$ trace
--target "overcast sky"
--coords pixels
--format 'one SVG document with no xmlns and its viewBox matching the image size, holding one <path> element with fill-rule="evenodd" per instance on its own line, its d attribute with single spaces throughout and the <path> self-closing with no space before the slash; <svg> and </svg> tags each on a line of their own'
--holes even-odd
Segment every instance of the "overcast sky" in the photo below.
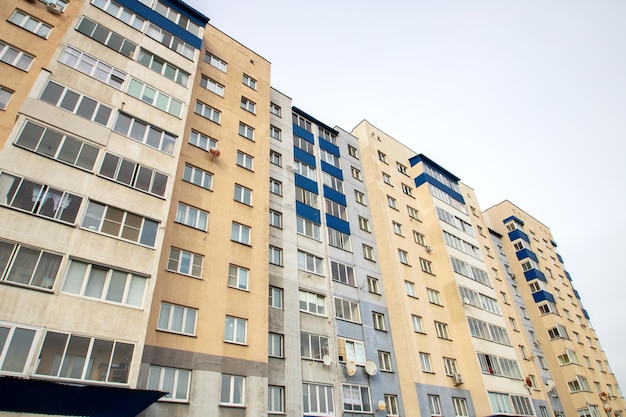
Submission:
<svg viewBox="0 0 626 417">
<path fill-rule="evenodd" d="M 624 161 L 626 110 L 626 2 L 605 0 L 447 1 L 414 0 L 410 1 L 330 0 L 302 3 L 284 0 L 234 0 L 226 1 L 186 0 L 211 19 L 209 23 L 272 62 L 272 86 L 293 99 L 293 104 L 329 125 L 337 125 L 348 131 L 365 119 L 417 152 L 426 154 L 475 189 L 483 210 L 507 198 L 549 227 L 613 369 L 626 394 L 626 336 L 623 270 L 619 260 L 623 257 L 626 220 L 620 218 L 624 211 L 626 170 Z"/>
</svg>

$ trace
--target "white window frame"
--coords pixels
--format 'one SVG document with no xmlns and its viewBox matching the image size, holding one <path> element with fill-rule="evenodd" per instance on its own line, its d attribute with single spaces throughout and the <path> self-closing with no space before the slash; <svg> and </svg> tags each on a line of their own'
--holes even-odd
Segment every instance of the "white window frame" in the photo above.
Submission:
<svg viewBox="0 0 626 417">
<path fill-rule="evenodd" d="M 374 248 L 368 245 L 362 244 L 363 257 L 368 260 L 375 262 L 374 255 Z"/>
<path fill-rule="evenodd" d="M 8 20 L 10 22 L 42 38 L 47 39 L 49 35 L 52 30 L 52 26 L 48 25 L 33 17 L 18 9 L 16 9 L 11 15 Z"/>
<path fill-rule="evenodd" d="M 246 377 L 242 376 L 222 374 L 220 390 L 220 399 L 219 404 L 225 406 L 235 406 L 242 407 L 245 403 L 245 387 Z M 239 392 L 240 397 L 238 400 L 234 395 Z"/>
<path fill-rule="evenodd" d="M 269 213 L 269 225 L 277 228 L 282 229 L 282 213 L 276 210 L 270 208 Z"/>
<path fill-rule="evenodd" d="M 168 271 L 177 273 L 200 279 L 202 279 L 202 273 L 204 256 L 177 248 L 171 246 L 167 267 Z"/>
<path fill-rule="evenodd" d="M 195 336 L 198 313 L 197 309 L 169 303 L 161 301 L 158 319 L 156 329 L 162 331 L 191 336 Z"/>
<path fill-rule="evenodd" d="M 199 85 L 209 91 L 221 97 L 224 97 L 225 86 L 203 74 L 200 79 Z"/>
<path fill-rule="evenodd" d="M 13 95 L 14 91 L 2 86 L 0 86 L 0 110 L 5 110 L 7 107 Z"/>
<path fill-rule="evenodd" d="M 34 57 L 21 50 L 17 48 L 0 41 L 0 61 L 19 69 L 23 71 L 28 72 L 34 60 Z"/>
<path fill-rule="evenodd" d="M 236 183 L 234 187 L 234 200 L 245 205 L 252 206 L 252 190 L 246 187 Z"/>
<path fill-rule="evenodd" d="M 268 335 L 268 357 L 280 358 L 284 358 L 284 335 L 276 333 L 270 332 Z"/>
<path fill-rule="evenodd" d="M 283 266 L 283 255 L 282 257 L 283 252 L 281 248 L 269 245 L 269 261 L 270 265 Z"/>
<path fill-rule="evenodd" d="M 417 298 L 416 294 L 415 285 L 414 283 L 406 280 L 404 282 L 405 286 L 406 294 L 411 297 L 413 298 Z"/>
<path fill-rule="evenodd" d="M 300 289 L 299 292 L 299 311 L 315 315 L 322 316 L 326 316 L 326 298 L 324 295 Z"/>
<path fill-rule="evenodd" d="M 282 182 L 279 181 L 273 178 L 270 178 L 269 185 L 270 183 L 269 187 L 270 193 L 280 196 L 282 196 Z"/>
<path fill-rule="evenodd" d="M 323 275 L 324 271 L 323 264 L 323 258 L 319 257 L 307 252 L 298 249 L 298 268 L 301 270 L 313 273 L 319 275 Z"/>
<path fill-rule="evenodd" d="M 227 62 L 226 62 L 214 55 L 207 51 L 205 51 L 204 60 L 204 61 L 208 63 L 212 66 L 216 68 L 225 73 L 227 72 Z"/>
<path fill-rule="evenodd" d="M 372 312 L 373 326 L 375 330 L 384 331 L 386 331 L 386 327 L 385 316 L 383 313 L 377 312 Z"/>
<path fill-rule="evenodd" d="M 285 414 L 285 387 L 281 386 L 272 385 L 268 385 L 268 413 L 272 413 Z"/>
<path fill-rule="evenodd" d="M 393 369 L 390 352 L 382 351 L 378 351 L 379 367 L 381 371 L 392 372 L 393 372 Z"/>
<path fill-rule="evenodd" d="M 194 113 L 200 116 L 217 124 L 220 124 L 221 120 L 221 112 L 218 110 L 196 99 L 196 101 L 194 109 Z"/>
<path fill-rule="evenodd" d="M 189 399 L 190 386 L 192 371 L 185 369 L 167 367 L 150 364 L 146 389 L 151 390 L 155 390 L 166 392 L 166 395 L 161 398 L 160 401 L 179 402 L 187 402 Z"/>
<path fill-rule="evenodd" d="M 179 201 L 175 221 L 175 222 L 181 224 L 206 232 L 208 231 L 208 227 L 209 213 L 207 212 L 180 202 Z"/>
<path fill-rule="evenodd" d="M 372 413 L 372 408 L 370 390 L 369 386 L 350 384 L 343 383 L 342 386 L 343 410 L 347 412 L 362 413 Z"/>
<path fill-rule="evenodd" d="M 212 190 L 213 174 L 191 165 L 185 164 L 183 173 L 182 178 L 183 181 L 190 183 L 207 190 Z"/>
<path fill-rule="evenodd" d="M 321 230 L 320 225 L 310 220 L 303 217 L 297 216 L 296 221 L 297 229 L 297 233 L 319 241 L 320 239 L 320 232 Z"/>
<path fill-rule="evenodd" d="M 240 121 L 239 125 L 239 129 L 238 131 L 239 135 L 251 141 L 254 141 L 254 128 Z"/>
<path fill-rule="evenodd" d="M 243 96 L 241 97 L 240 106 L 241 108 L 253 114 L 257 113 L 256 112 L 256 103 L 249 99 Z M 247 136 L 243 135 L 242 136 L 248 137 L 246 138 L 253 140 Z M 240 123 L 240 127 L 241 129 L 241 125 Z"/>
<path fill-rule="evenodd" d="M 248 285 L 250 280 L 249 276 L 251 271 L 247 268 L 246 268 L 233 264 L 229 264 L 228 281 L 228 287 L 229 287 L 241 290 L 248 291 Z"/>
<path fill-rule="evenodd" d="M 247 86 L 253 90 L 256 90 L 256 86 L 257 82 L 255 79 L 244 73 L 242 77 L 242 83 Z"/>
<path fill-rule="evenodd" d="M 253 171 L 253 167 L 254 157 L 245 153 L 241 151 L 237 151 L 237 157 L 236 161 L 237 165 L 243 168 L 248 170 Z"/>
<path fill-rule="evenodd" d="M 233 221 L 231 227 L 231 241 L 235 242 L 249 246 L 251 245 L 251 227 L 237 222 Z"/>
<path fill-rule="evenodd" d="M 224 342 L 243 345 L 247 345 L 247 328 L 248 320 L 243 318 L 236 317 L 227 315 L 225 318 L 224 337 Z M 243 335 L 239 334 L 243 328 Z"/>
</svg>

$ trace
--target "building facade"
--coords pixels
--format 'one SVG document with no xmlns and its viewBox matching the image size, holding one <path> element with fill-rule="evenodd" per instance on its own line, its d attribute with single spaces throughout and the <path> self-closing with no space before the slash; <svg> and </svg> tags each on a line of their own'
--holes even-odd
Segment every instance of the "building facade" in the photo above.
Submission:
<svg viewBox="0 0 626 417">
<path fill-rule="evenodd" d="M 49 415 L 242 416 L 537 416 L 622 417 L 626 403 L 548 228 L 507 200 L 482 212 L 473 190 L 445 168 L 364 121 L 348 132 L 293 106 L 292 98 L 271 87 L 270 62 L 207 23 L 209 18 L 178 0 L 10 0 L 0 4 L 0 257 L 0 388 L 0 412 L 24 412 Z M 45 401 L 42 392 L 74 401 Z"/>
</svg>

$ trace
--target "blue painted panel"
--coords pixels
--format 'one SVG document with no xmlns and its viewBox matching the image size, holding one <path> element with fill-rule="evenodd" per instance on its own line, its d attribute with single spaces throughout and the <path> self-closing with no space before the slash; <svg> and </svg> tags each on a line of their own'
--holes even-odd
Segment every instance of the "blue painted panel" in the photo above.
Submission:
<svg viewBox="0 0 626 417">
<path fill-rule="evenodd" d="M 192 34 L 158 13 L 136 0 L 116 0 L 119 4 L 128 9 L 143 17 L 173 35 L 179 38 L 197 49 L 202 49 L 202 39 Z M 202 24 L 204 27 L 206 24 Z"/>
<path fill-rule="evenodd" d="M 299 187 L 303 188 L 314 193 L 315 194 L 319 194 L 318 190 L 318 186 L 316 182 L 298 174 L 294 174 L 295 180 L 295 185 Z"/>
<path fill-rule="evenodd" d="M 557 243 L 555 241 L 551 240 L 550 241 L 553 247 L 557 247 Z"/>
<path fill-rule="evenodd" d="M 590 320 L 590 317 L 587 311 L 588 310 L 582 309 L 581 309 L 584 316 L 587 320 Z"/>
<path fill-rule="evenodd" d="M 205 16 L 197 10 L 193 8 L 187 4 L 181 1 L 177 0 L 158 0 L 161 2 L 176 10 L 177 11 L 194 22 L 204 27 L 209 22 L 209 18 Z"/>
<path fill-rule="evenodd" d="M 540 271 L 534 268 L 524 272 L 524 274 L 526 281 L 530 281 L 534 279 L 538 279 L 544 282 L 548 282 L 544 274 Z"/>
<path fill-rule="evenodd" d="M 294 147 L 294 159 L 305 163 L 305 164 L 309 165 L 314 168 L 316 168 L 316 161 L 315 156 L 308 153 L 296 147 Z"/>
<path fill-rule="evenodd" d="M 429 183 L 449 195 L 449 196 L 462 203 L 465 204 L 463 196 L 459 193 L 455 191 L 450 188 L 426 173 L 423 173 L 414 179 L 414 181 L 417 188 L 425 183 Z"/>
<path fill-rule="evenodd" d="M 327 226 L 346 234 L 350 235 L 350 229 L 349 224 L 348 222 L 333 216 L 326 214 L 326 220 Z"/>
<path fill-rule="evenodd" d="M 565 271 L 565 274 L 569 281 L 572 281 L 572 279 L 569 273 L 570 272 Z"/>
<path fill-rule="evenodd" d="M 520 219 L 513 215 L 503 220 L 503 224 L 504 222 L 505 224 L 512 220 L 523 226 L 524 224 L 524 222 Z"/>
<path fill-rule="evenodd" d="M 538 258 L 537 257 L 533 252 L 528 249 L 524 248 L 516 253 L 517 259 L 521 261 L 523 259 L 529 258 L 537 262 L 538 262 Z"/>
<path fill-rule="evenodd" d="M 293 134 L 309 142 L 314 144 L 315 143 L 314 139 L 314 135 L 306 130 L 295 124 L 292 124 L 293 130 Z"/>
<path fill-rule="evenodd" d="M 562 258 L 560 254 L 557 253 L 557 257 L 559 261 L 563 264 L 564 264 L 563 258 Z"/>
<path fill-rule="evenodd" d="M 296 200 L 296 214 L 301 217 L 305 218 L 314 222 L 321 225 L 321 218 L 320 211 L 314 208 L 300 202 Z"/>
<path fill-rule="evenodd" d="M 343 180 L 343 175 L 341 169 L 337 168 L 334 166 L 324 161 L 320 162 L 322 170 L 322 171 L 326 172 L 332 175 L 337 178 Z"/>
<path fill-rule="evenodd" d="M 575 296 L 578 300 L 580 300 L 580 296 L 577 290 L 573 290 L 573 292 Z"/>
<path fill-rule="evenodd" d="M 544 290 L 542 290 L 535 293 L 533 293 L 533 298 L 536 303 L 543 301 L 549 301 L 555 304 L 555 300 L 552 294 Z"/>
<path fill-rule="evenodd" d="M 338 203 L 344 206 L 347 206 L 346 197 L 342 194 L 332 189 L 325 185 L 323 185 L 323 191 L 324 197 L 328 198 L 333 201 Z"/>
<path fill-rule="evenodd" d="M 334 155 L 339 156 L 340 156 L 340 154 L 339 147 L 325 140 L 320 137 L 318 137 L 319 146 L 323 149 Z"/>
<path fill-rule="evenodd" d="M 518 229 L 516 229 L 512 231 L 508 233 L 508 234 L 510 241 L 514 241 L 521 238 L 522 239 L 527 242 L 530 243 L 529 237 L 522 231 Z"/>
<path fill-rule="evenodd" d="M 420 162 L 422 162 L 426 164 L 436 171 L 440 173 L 445 176 L 453 182 L 457 182 L 460 181 L 460 178 L 456 176 L 435 162 L 429 158 L 422 154 L 419 154 L 409 159 L 411 166 L 413 166 Z"/>
</svg>

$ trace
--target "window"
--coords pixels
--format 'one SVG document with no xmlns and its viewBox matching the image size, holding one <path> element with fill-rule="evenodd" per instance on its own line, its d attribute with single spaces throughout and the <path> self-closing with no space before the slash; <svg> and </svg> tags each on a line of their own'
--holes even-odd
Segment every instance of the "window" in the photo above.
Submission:
<svg viewBox="0 0 626 417">
<path fill-rule="evenodd" d="M 331 386 L 307 383 L 303 383 L 303 412 L 324 415 L 334 415 L 333 387 Z"/>
<path fill-rule="evenodd" d="M 284 387 L 278 386 L 268 385 L 268 413 L 279 413 L 283 414 L 285 411 L 285 405 L 284 407 L 285 400 Z"/>
<path fill-rule="evenodd" d="M 297 186 L 295 187 L 296 201 L 313 207 L 317 207 L 317 194 Z"/>
<path fill-rule="evenodd" d="M 335 261 L 331 261 L 331 275 L 333 280 L 339 282 L 352 286 L 356 286 L 354 268 L 348 265 L 340 263 Z"/>
<path fill-rule="evenodd" d="M 231 229 L 231 240 L 245 245 L 251 245 L 251 228 L 242 224 L 233 221 Z"/>
<path fill-rule="evenodd" d="M 254 128 L 251 127 L 241 122 L 239 124 L 239 135 L 244 137 L 252 141 L 254 141 Z"/>
<path fill-rule="evenodd" d="M 269 186 L 270 192 L 276 195 L 281 196 L 282 194 L 282 182 L 272 178 L 270 178 L 270 182 Z"/>
<path fill-rule="evenodd" d="M 416 220 L 420 220 L 419 215 L 419 211 L 413 207 L 407 206 L 407 210 L 409 217 Z"/>
<path fill-rule="evenodd" d="M 270 126 L 270 137 L 272 138 L 280 141 L 281 139 L 281 129 L 278 128 L 274 126 Z"/>
<path fill-rule="evenodd" d="M 438 395 L 428 395 L 428 399 L 430 412 L 431 416 L 440 416 L 442 415 L 442 411 L 441 407 L 440 398 Z"/>
<path fill-rule="evenodd" d="M 320 138 L 337 146 L 338 145 L 337 140 L 336 133 L 335 131 L 331 131 L 322 127 L 323 126 L 318 126 L 319 128 L 319 136 Z"/>
<path fill-rule="evenodd" d="M 303 117 L 297 114 L 293 113 L 292 114 L 292 123 L 297 126 L 309 132 L 312 132 L 312 126 L 311 122 L 307 120 Z"/>
<path fill-rule="evenodd" d="M 403 264 L 408 265 L 410 266 L 408 258 L 408 254 L 406 251 L 399 249 L 398 248 L 399 261 Z"/>
<path fill-rule="evenodd" d="M 230 316 L 226 316 L 225 321 L 224 337 L 224 341 L 227 342 L 239 344 L 246 344 L 247 330 L 247 320 L 242 318 L 238 318 Z"/>
<path fill-rule="evenodd" d="M 269 306 L 273 308 L 280 309 L 284 308 L 283 307 L 283 289 L 271 286 L 269 288 Z"/>
<path fill-rule="evenodd" d="M 317 315 L 326 315 L 325 306 L 325 296 L 319 294 L 301 290 L 299 292 L 299 307 L 300 311 L 301 311 Z"/>
<path fill-rule="evenodd" d="M 360 204 L 362 205 L 366 205 L 365 200 L 365 194 L 357 190 L 355 190 L 355 201 Z"/>
<path fill-rule="evenodd" d="M 386 331 L 386 327 L 384 314 L 376 312 L 372 312 L 373 325 L 374 329 L 382 331 Z"/>
<path fill-rule="evenodd" d="M 157 1 L 153 6 L 154 10 L 174 23 L 178 25 L 178 26 L 196 36 L 199 36 L 200 28 L 197 24 L 191 21 L 183 15 L 178 12 L 161 1 Z M 146 3 L 146 0 L 141 0 L 145 3 Z"/>
<path fill-rule="evenodd" d="M 71 259 L 65 278 L 62 289 L 63 293 L 75 294 L 83 297 L 130 306 L 139 307 L 143 305 L 144 294 L 147 283 L 148 277 L 119 270 Z M 52 276 L 50 280 L 55 279 Z"/>
<path fill-rule="evenodd" d="M 314 153 L 314 144 L 294 134 L 293 137 L 293 141 L 294 147 L 295 147 L 309 154 L 313 155 Z"/>
<path fill-rule="evenodd" d="M 392 208 L 393 209 L 397 210 L 397 204 L 396 199 L 390 196 L 387 196 L 387 200 L 388 206 Z"/>
<path fill-rule="evenodd" d="M 208 190 L 212 190 L 212 186 L 213 174 L 210 173 L 193 166 L 186 164 L 185 165 L 182 178 L 185 181 L 206 189 Z"/>
<path fill-rule="evenodd" d="M 27 121 L 15 142 L 16 145 L 22 147 L 71 166 L 91 171 L 94 166 L 99 153 L 99 149 L 86 143 L 55 130 L 47 128 L 29 121 Z"/>
<path fill-rule="evenodd" d="M 167 268 L 169 271 L 191 276 L 197 278 L 201 278 L 202 276 L 203 256 L 172 247 L 170 251 Z"/>
<path fill-rule="evenodd" d="M 339 231 L 328 226 L 328 242 L 329 246 L 335 247 L 349 252 L 352 250 L 351 246 L 351 242 L 350 235 Z"/>
<path fill-rule="evenodd" d="M 427 293 L 429 302 L 436 305 L 442 305 L 441 303 L 440 294 L 438 291 L 428 288 L 427 289 Z"/>
<path fill-rule="evenodd" d="M 0 332 L 3 342 L 3 348 L 0 348 L 0 371 L 7 372 L 24 373 L 25 368 L 29 358 L 31 355 L 31 351 L 36 332 L 34 329 L 19 327 L 3 322 L 0 326 Z"/>
<path fill-rule="evenodd" d="M 411 317 L 413 325 L 414 331 L 420 333 L 424 333 L 422 317 L 414 315 L 411 316 Z"/>
<path fill-rule="evenodd" d="M 206 119 L 211 121 L 219 125 L 221 118 L 221 112 L 206 104 L 200 101 L 196 101 L 194 112 L 199 115 Z"/>
<path fill-rule="evenodd" d="M 360 170 L 354 167 L 351 167 L 351 173 L 352 177 L 360 181 L 362 181 L 362 177 L 361 172 Z"/>
<path fill-rule="evenodd" d="M 445 357 L 443 358 L 446 375 L 451 376 L 458 372 L 458 369 L 457 364 L 455 359 Z"/>
<path fill-rule="evenodd" d="M 326 197 L 325 204 L 326 212 L 331 215 L 335 217 L 339 218 L 343 220 L 347 220 L 347 208 L 343 205 L 335 202 L 327 198 Z"/>
<path fill-rule="evenodd" d="M 443 339 L 450 340 L 450 338 L 447 324 L 435 321 L 435 327 L 437 335 L 437 337 Z"/>
<path fill-rule="evenodd" d="M 268 333 L 268 357 L 283 358 L 284 356 L 284 336 L 280 334 L 272 333 Z"/>
<path fill-rule="evenodd" d="M 111 0 L 92 0 L 91 4 L 99 8 L 114 17 L 129 25 L 138 30 L 143 32 L 145 21 L 144 19 L 136 15 L 130 11 L 120 6 L 116 3 Z"/>
<path fill-rule="evenodd" d="M 320 240 L 320 226 L 312 221 L 298 216 L 296 219 L 297 229 L 297 233 L 310 237 L 317 240 Z"/>
<path fill-rule="evenodd" d="M 236 160 L 237 165 L 244 168 L 252 171 L 253 169 L 253 157 L 240 151 L 237 151 L 237 155 Z"/>
<path fill-rule="evenodd" d="M 106 63 L 98 60 L 77 49 L 67 45 L 59 58 L 60 62 L 102 82 L 120 90 L 126 78 L 126 74 Z M 0 54 L 2 53 L 0 47 Z"/>
<path fill-rule="evenodd" d="M 104 157 L 100 168 L 99 175 L 110 179 L 114 181 L 151 194 L 162 197 L 164 196 L 168 178 L 168 176 L 153 169 L 152 169 L 111 153 L 107 152 Z"/>
<path fill-rule="evenodd" d="M 312 180 L 316 180 L 316 177 L 315 168 L 311 167 L 311 166 L 300 161 L 295 161 L 294 164 L 294 172 L 304 177 Z"/>
<path fill-rule="evenodd" d="M 61 262 L 62 256 L 35 248 L 0 240 L 0 280 L 38 288 L 52 289 Z"/>
<path fill-rule="evenodd" d="M 6 44 L 2 41 L 0 41 L 0 61 L 15 67 L 19 69 L 24 71 L 28 71 L 34 59 L 35 58 L 22 51 Z"/>
<path fill-rule="evenodd" d="M 372 408 L 371 403 L 369 387 L 349 384 L 342 384 L 343 400 L 343 405 L 344 411 L 361 412 L 372 412 Z"/>
<path fill-rule="evenodd" d="M 137 45 L 127 39 L 99 24 L 85 17 L 83 17 L 75 29 L 79 32 L 127 57 L 132 58 L 137 48 Z"/>
<path fill-rule="evenodd" d="M 111 206 L 107 206 L 93 201 L 89 201 L 81 225 L 82 228 L 97 232 L 150 247 L 154 247 L 158 227 L 159 223 L 157 222 Z"/>
<path fill-rule="evenodd" d="M 400 236 L 403 236 L 402 226 L 401 224 L 394 221 L 392 221 L 392 225 L 393 227 L 394 233 Z"/>
<path fill-rule="evenodd" d="M 229 375 L 223 374 L 221 379 L 220 400 L 220 405 L 233 406 L 244 406 L 245 390 L 245 377 L 241 376 Z"/>
<path fill-rule="evenodd" d="M 509 321 L 512 329 L 515 331 L 519 331 L 516 320 L 512 317 L 509 317 Z"/>
<path fill-rule="evenodd" d="M 323 259 L 312 254 L 299 250 L 298 251 L 298 269 L 306 271 L 316 274 L 323 275 Z"/>
<path fill-rule="evenodd" d="M 235 184 L 234 191 L 234 200 L 249 206 L 253 205 L 251 201 L 252 195 L 252 190 L 239 184 Z"/>
<path fill-rule="evenodd" d="M 270 153 L 270 163 L 277 166 L 282 166 L 282 155 L 279 153 L 273 150 L 271 150 Z"/>
<path fill-rule="evenodd" d="M 363 257 L 368 260 L 373 261 L 374 261 L 374 254 L 373 247 L 363 244 L 362 247 Z"/>
<path fill-rule="evenodd" d="M 336 297 L 334 298 L 335 312 L 335 317 L 344 320 L 356 323 L 360 323 L 361 321 L 360 312 L 358 303 L 342 298 Z"/>
<path fill-rule="evenodd" d="M 583 376 L 579 375 L 577 375 L 576 379 L 568 382 L 568 388 L 571 393 L 583 391 L 586 391 L 591 392 L 587 379 Z"/>
<path fill-rule="evenodd" d="M 206 151 L 208 151 L 211 149 L 217 149 L 217 141 L 214 139 L 193 130 L 191 130 L 190 133 L 189 142 L 190 144 Z"/>
<path fill-rule="evenodd" d="M 351 145 L 348 145 L 348 151 L 350 156 L 354 158 L 358 159 L 358 155 L 357 148 Z"/>
<path fill-rule="evenodd" d="M 468 323 L 471 335 L 475 337 L 496 342 L 504 345 L 511 346 L 507 331 L 505 328 L 469 317 L 468 318 Z"/>
<path fill-rule="evenodd" d="M 340 160 L 339 156 L 327 151 L 323 149 L 320 149 L 320 160 L 329 164 L 337 168 L 341 168 Z"/>
<path fill-rule="evenodd" d="M 270 113 L 276 116 L 281 117 L 281 107 L 277 105 L 274 103 L 270 103 Z"/>
<path fill-rule="evenodd" d="M 219 58 L 213 55 L 207 51 L 205 51 L 204 61 L 208 63 L 212 66 L 216 68 L 225 73 L 227 72 L 227 63 Z"/>
<path fill-rule="evenodd" d="M 412 192 L 412 188 L 409 186 L 403 183 L 401 185 L 403 193 L 407 195 L 412 197 L 413 196 Z"/>
<path fill-rule="evenodd" d="M 323 361 L 323 357 L 329 353 L 329 339 L 325 336 L 301 332 L 300 336 L 301 358 Z"/>
<path fill-rule="evenodd" d="M 282 213 L 272 209 L 270 209 L 269 214 L 270 217 L 269 222 L 270 226 L 278 228 L 282 228 Z"/>
<path fill-rule="evenodd" d="M 469 413 L 467 404 L 467 400 L 464 398 L 456 397 L 452 397 L 453 404 L 455 415 L 455 417 L 468 417 Z M 546 417 L 548 416 L 543 416 Z"/>
<path fill-rule="evenodd" d="M 189 398 L 189 391 L 191 372 L 190 370 L 150 365 L 148 379 L 146 389 L 151 390 L 159 390 L 167 393 L 162 400 L 187 402 Z"/>
<path fill-rule="evenodd" d="M 398 416 L 399 412 L 398 399 L 396 395 L 384 394 L 384 401 L 386 405 L 386 408 L 387 416 Z"/>
<path fill-rule="evenodd" d="M 386 371 L 390 372 L 392 371 L 391 354 L 388 352 L 382 351 L 378 351 L 379 367 L 381 371 Z"/>
<path fill-rule="evenodd" d="M 256 90 L 256 85 L 257 81 L 246 74 L 243 74 L 242 81 L 243 84 L 251 88 L 251 89 Z"/>
<path fill-rule="evenodd" d="M 370 224 L 368 219 L 360 216 L 358 216 L 359 228 L 367 232 L 371 232 Z"/>
<path fill-rule="evenodd" d="M 383 172 L 382 174 L 383 182 L 388 185 L 392 185 L 391 182 L 391 178 L 388 174 Z"/>
<path fill-rule="evenodd" d="M 88 120 L 90 120 L 105 126 L 108 124 L 112 110 L 112 108 L 104 105 L 91 98 L 73 91 L 50 80 L 40 95 L 40 99 L 48 103 L 68 111 Z"/>
<path fill-rule="evenodd" d="M 415 287 L 414 283 L 409 281 L 404 281 L 405 287 L 406 292 L 408 296 L 415 298 L 417 298 L 416 296 Z"/>
<path fill-rule="evenodd" d="M 19 10 L 15 10 L 14 12 L 8 20 L 13 23 L 43 38 L 47 38 L 52 29 L 52 27 L 38 20 L 31 16 L 24 13 Z"/>
<path fill-rule="evenodd" d="M 14 91 L 8 89 L 1 86 L 0 87 L 0 110 L 5 110 L 14 92 Z"/>
<path fill-rule="evenodd" d="M 352 361 L 361 366 L 365 365 L 367 358 L 366 358 L 364 345 L 362 341 L 349 340 L 342 338 L 338 338 L 338 358 L 340 362 L 348 362 Z"/>
<path fill-rule="evenodd" d="M 425 372 L 429 372 L 429 373 L 433 372 L 432 369 L 430 357 L 430 354 L 421 352 L 419 354 L 421 366 L 423 371 Z"/>
<path fill-rule="evenodd" d="M 242 96 L 241 98 L 240 107 L 245 110 L 251 113 L 255 114 L 256 110 L 256 104 L 247 98 Z M 241 127 L 242 125 L 240 123 L 240 135 L 247 137 L 252 140 L 253 139 L 249 137 L 244 134 L 241 133 Z M 250 129 L 252 128 L 247 127 Z"/>
<path fill-rule="evenodd" d="M 378 152 L 378 157 L 379 161 L 386 163 L 387 163 L 386 159 L 386 155 L 383 152 L 379 151 Z"/>
<path fill-rule="evenodd" d="M 187 205 L 179 202 L 176 215 L 175 222 L 189 226 L 196 229 L 201 230 L 206 232 L 208 228 L 208 219 L 209 213 L 204 211 Z"/>
<path fill-rule="evenodd" d="M 249 273 L 249 269 L 241 267 L 236 265 L 231 264 L 229 265 L 228 282 L 228 286 L 234 288 L 244 290 L 248 290 Z"/>
<path fill-rule="evenodd" d="M 182 102 L 172 98 L 158 90 L 143 83 L 134 78 L 131 78 L 127 89 L 128 94 L 174 116 L 180 118 L 182 111 Z M 213 121 L 219 123 L 220 114 L 215 110 L 199 102 L 196 102 L 196 113 L 208 118 Z M 202 112 L 211 112 L 211 115 Z M 217 120 L 210 119 L 210 117 L 216 118 Z"/>
<path fill-rule="evenodd" d="M 165 60 L 140 47 L 137 62 L 145 67 L 150 69 L 183 86 L 187 87 L 190 74 L 184 71 Z M 218 94 L 219 89 L 216 89 L 215 93 Z M 223 96 L 223 85 L 222 90 L 221 96 Z M 202 86 L 202 80 L 200 85 Z"/>
<path fill-rule="evenodd" d="M 157 326 L 158 331 L 159 330 L 193 336 L 196 334 L 196 327 L 197 309 L 190 308 L 163 302 L 161 302 Z"/>
<path fill-rule="evenodd" d="M 166 153 L 172 155 L 174 151 L 176 136 L 148 124 L 124 113 L 119 113 L 115 124 L 113 130 L 118 133 L 125 136 Z M 201 138 L 208 139 L 196 132 L 192 131 L 190 136 L 189 143 L 199 146 L 196 141 L 201 141 Z"/>
<path fill-rule="evenodd" d="M 282 249 L 278 248 L 279 247 L 270 246 L 269 249 L 269 263 L 273 265 L 282 266 Z"/>
<path fill-rule="evenodd" d="M 221 84 L 215 81 L 204 75 L 202 75 L 200 81 L 200 86 L 208 90 L 221 97 L 225 97 L 224 96 L 225 87 Z"/>
<path fill-rule="evenodd" d="M 40 351 L 37 357 L 39 358 L 34 374 L 49 376 L 56 378 L 79 380 L 98 381 L 124 384 L 128 383 L 128 374 L 132 366 L 129 359 L 133 357 L 134 345 L 113 340 L 105 340 L 79 335 L 47 331 Z M 93 358 L 87 357 L 87 352 L 92 352 Z M 102 368 L 94 363 L 105 364 Z"/>
<path fill-rule="evenodd" d="M 193 61 L 195 48 L 184 42 L 179 38 L 172 35 L 158 26 L 152 23 L 150 23 L 145 33 L 147 35 L 168 48 L 178 53 L 188 59 Z"/>
<path fill-rule="evenodd" d="M 371 293 L 376 294 L 380 294 L 380 290 L 379 281 L 378 279 L 370 276 L 367 277 L 368 291 Z"/>
<path fill-rule="evenodd" d="M 0 175 L 0 204 L 4 205 L 65 223 L 74 224 L 83 199 L 80 197 L 61 190 L 55 189 L 47 185 L 38 183 L 2 172 Z"/>
</svg>

